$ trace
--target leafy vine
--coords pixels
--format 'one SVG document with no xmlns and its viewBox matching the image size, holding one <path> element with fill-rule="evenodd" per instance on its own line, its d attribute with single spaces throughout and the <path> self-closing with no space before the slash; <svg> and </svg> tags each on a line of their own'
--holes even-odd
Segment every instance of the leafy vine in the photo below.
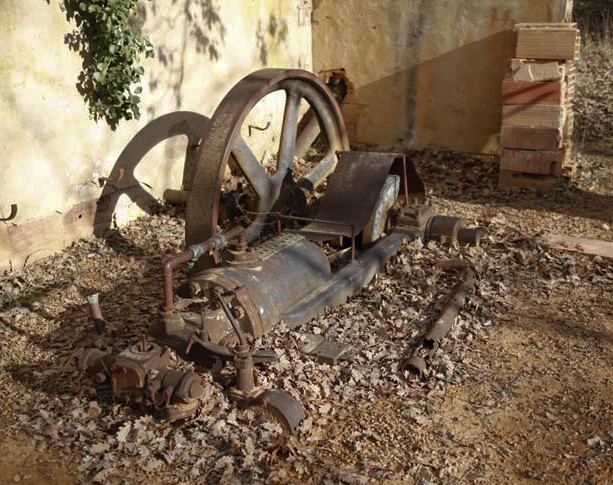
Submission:
<svg viewBox="0 0 613 485">
<path fill-rule="evenodd" d="M 139 23 L 136 19 L 138 0 L 64 0 L 61 6 L 68 20 L 75 23 L 76 29 L 67 35 L 65 40 L 70 47 L 81 55 L 83 60 L 82 69 L 77 81 L 77 89 L 83 96 L 88 107 L 90 115 L 96 121 L 103 119 L 114 129 L 121 120 L 139 119 L 140 115 L 139 106 L 142 92 L 141 79 L 145 71 L 140 63 L 143 58 L 150 58 L 154 56 L 153 46 L 147 37 L 140 32 Z"/>
</svg>

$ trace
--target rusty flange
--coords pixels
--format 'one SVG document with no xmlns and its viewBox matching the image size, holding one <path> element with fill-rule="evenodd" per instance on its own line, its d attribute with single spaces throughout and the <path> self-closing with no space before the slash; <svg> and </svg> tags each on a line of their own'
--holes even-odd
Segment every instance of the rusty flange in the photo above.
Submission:
<svg viewBox="0 0 613 485">
<path fill-rule="evenodd" d="M 186 241 L 188 245 L 206 240 L 216 233 L 223 176 L 231 154 L 258 197 L 257 217 L 247 229 L 247 240 L 251 241 L 258 237 L 269 212 L 279 195 L 281 187 L 290 171 L 295 157 L 302 154 L 295 151 L 297 146 L 304 148 L 298 132 L 298 118 L 301 99 L 306 99 L 317 118 L 328 146 L 327 152 L 318 165 L 302 179 L 302 186 L 314 188 L 328 176 L 336 165 L 336 152 L 349 149 L 349 144 L 341 111 L 332 93 L 318 77 L 304 70 L 286 69 L 263 69 L 248 75 L 232 88 L 217 108 L 211 120 L 210 128 L 204 135 L 199 151 L 186 212 Z M 270 177 L 240 135 L 241 126 L 252 108 L 266 95 L 281 90 L 286 92 L 286 100 L 276 172 Z M 204 267 L 208 264 L 204 259 L 198 267 Z"/>
</svg>

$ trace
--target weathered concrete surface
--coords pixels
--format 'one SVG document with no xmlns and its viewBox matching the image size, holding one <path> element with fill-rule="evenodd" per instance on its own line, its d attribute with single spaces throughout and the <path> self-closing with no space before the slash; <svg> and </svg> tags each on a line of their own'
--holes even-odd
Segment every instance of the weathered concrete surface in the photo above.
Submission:
<svg viewBox="0 0 613 485">
<path fill-rule="evenodd" d="M 353 145 L 397 149 L 408 148 L 439 147 L 462 151 L 491 153 L 497 150 L 501 118 L 501 85 L 508 62 L 514 55 L 515 35 L 512 30 L 516 22 L 561 22 L 570 12 L 571 2 L 561 0 L 315 0 L 313 16 L 313 59 L 315 71 L 344 67 L 354 86 L 354 91 L 343 108 Z"/>
<path fill-rule="evenodd" d="M 155 0 L 143 2 L 144 30 L 149 33 L 155 48 L 156 58 L 145 63 L 146 72 L 141 121 L 122 122 L 115 133 L 104 124 L 89 120 L 87 110 L 75 87 L 81 61 L 65 44 L 64 37 L 71 29 L 60 9 L 58 0 L 0 0 L 0 155 L 2 170 L 0 181 L 0 214 L 8 215 L 11 203 L 18 203 L 20 213 L 12 223 L 0 223 L 0 267 L 19 264 L 27 257 L 40 257 L 63 247 L 74 239 L 92 233 L 92 223 L 102 223 L 107 215 L 120 223 L 135 217 L 153 200 L 160 197 L 166 188 L 180 188 L 183 177 L 183 163 L 191 154 L 190 144 L 197 141 L 203 120 L 192 113 L 170 115 L 150 126 L 134 139 L 139 130 L 161 115 L 182 110 L 210 116 L 225 93 L 243 76 L 263 66 L 311 68 L 310 0 Z M 127 174 L 117 188 L 136 186 L 122 194 L 115 192 L 115 187 L 107 186 L 103 203 L 91 205 L 102 194 L 96 179 L 110 173 L 115 165 L 127 167 Z M 265 106 L 258 111 L 264 119 L 269 109 Z"/>
</svg>

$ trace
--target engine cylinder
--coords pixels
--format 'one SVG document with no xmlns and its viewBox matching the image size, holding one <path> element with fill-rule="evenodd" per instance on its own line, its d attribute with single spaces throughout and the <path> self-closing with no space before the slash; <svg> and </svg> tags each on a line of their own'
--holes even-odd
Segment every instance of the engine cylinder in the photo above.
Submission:
<svg viewBox="0 0 613 485">
<path fill-rule="evenodd" d="M 280 236 L 265 242 L 255 248 L 259 258 L 256 264 L 251 262 L 244 265 L 236 264 L 208 269 L 193 276 L 191 282 L 201 286 L 205 294 L 216 286 L 228 291 L 235 291 L 236 297 L 229 303 L 234 309 L 241 307 L 244 311 L 237 312 L 242 330 L 258 338 L 268 331 L 279 321 L 282 314 L 305 296 L 315 291 L 331 278 L 330 265 L 324 252 L 316 245 L 298 234 L 286 233 Z M 207 319 L 205 310 L 204 325 L 208 330 L 210 341 L 217 342 L 233 333 L 230 324 L 224 319 L 222 328 L 216 311 L 211 311 L 211 317 Z"/>
</svg>

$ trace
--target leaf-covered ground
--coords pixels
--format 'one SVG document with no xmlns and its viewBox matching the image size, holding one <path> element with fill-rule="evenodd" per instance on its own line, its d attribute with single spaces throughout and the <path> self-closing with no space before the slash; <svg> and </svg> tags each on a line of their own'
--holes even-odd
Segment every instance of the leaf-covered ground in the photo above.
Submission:
<svg viewBox="0 0 613 485">
<path fill-rule="evenodd" d="M 186 423 L 169 425 L 140 409 L 128 407 L 72 369 L 68 362 L 72 350 L 93 342 L 85 295 L 99 290 L 112 341 L 118 350 L 143 331 L 155 315 L 161 293 L 160 265 L 164 256 L 178 252 L 183 245 L 183 219 L 173 208 L 100 238 L 79 242 L 61 254 L 3 276 L 0 323 L 0 423 L 4 432 L 0 441 L 0 482 L 53 483 L 481 483 L 606 483 L 613 480 L 613 263 L 599 258 L 547 249 L 540 238 L 543 231 L 613 240 L 613 191 L 611 157 L 584 153 L 577 182 L 563 186 L 556 194 L 541 197 L 528 192 L 502 193 L 496 190 L 497 162 L 450 154 L 419 154 L 413 157 L 428 186 L 431 200 L 441 213 L 461 215 L 485 228 L 486 234 L 478 249 L 450 248 L 416 242 L 405 245 L 370 286 L 353 299 L 310 323 L 305 330 L 350 344 L 350 359 L 333 366 L 318 363 L 300 353 L 302 334 L 280 327 L 260 342 L 260 348 L 276 350 L 281 361 L 259 371 L 259 382 L 266 387 L 281 387 L 296 395 L 309 414 L 298 438 L 286 437 L 277 425 L 261 420 L 255 413 L 237 411 L 213 379 L 206 377 L 208 395 L 201 415 Z M 478 290 L 460 316 L 426 380 L 418 380 L 398 373 L 397 364 L 431 322 L 455 276 L 434 269 L 437 261 L 456 256 L 470 261 L 479 276 Z"/>
</svg>

